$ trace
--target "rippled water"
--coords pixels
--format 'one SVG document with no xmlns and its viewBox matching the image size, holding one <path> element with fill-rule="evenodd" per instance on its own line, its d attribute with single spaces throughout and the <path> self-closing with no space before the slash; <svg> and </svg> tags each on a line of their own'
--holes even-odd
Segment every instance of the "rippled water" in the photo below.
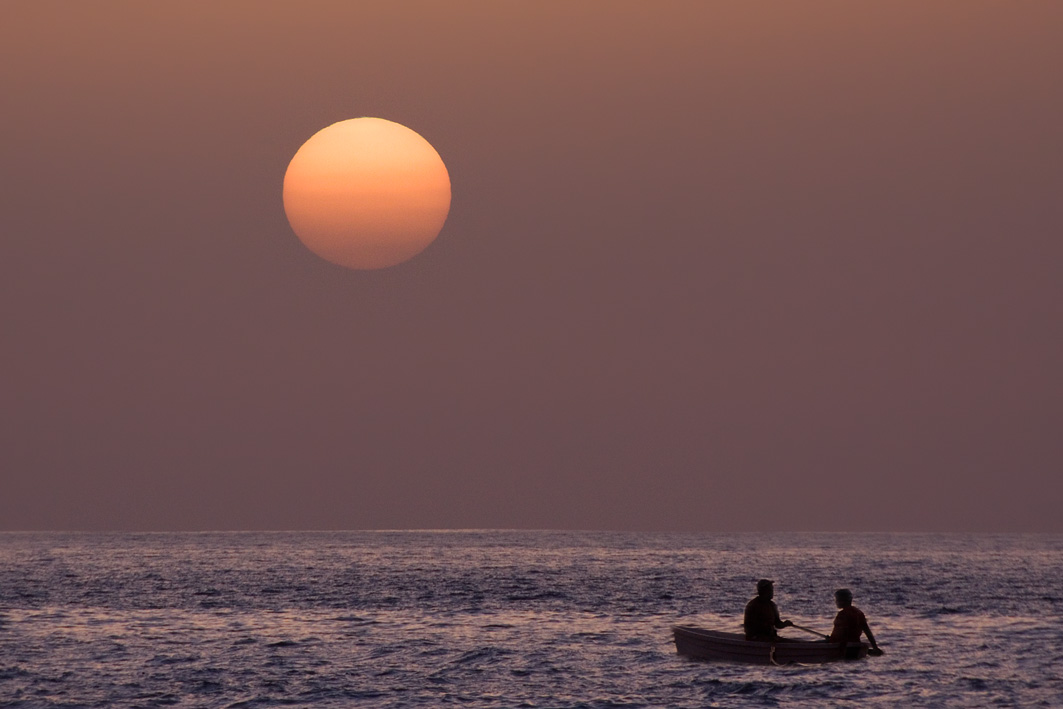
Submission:
<svg viewBox="0 0 1063 709">
<path fill-rule="evenodd" d="M 102 706 L 365 706 L 596 707 L 815 706 L 850 703 L 865 706 L 1060 706 L 1063 698 L 1063 536 L 849 535 L 674 535 L 488 531 L 428 532 L 168 534 L 0 534 L 0 707 Z M 669 629 L 676 622 L 737 631 L 742 609 L 758 577 L 774 577 L 780 611 L 802 625 L 829 631 L 834 587 L 850 586 L 887 655 L 854 663 L 801 667 L 760 667 L 694 662 L 676 655 Z"/>
</svg>

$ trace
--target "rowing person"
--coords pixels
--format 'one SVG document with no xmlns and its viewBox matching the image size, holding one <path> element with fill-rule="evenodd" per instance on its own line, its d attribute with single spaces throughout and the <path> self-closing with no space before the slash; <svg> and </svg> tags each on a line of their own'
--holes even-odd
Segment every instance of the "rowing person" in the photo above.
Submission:
<svg viewBox="0 0 1063 709">
<path fill-rule="evenodd" d="M 777 629 L 790 627 L 794 624 L 789 620 L 782 621 L 776 605 L 772 600 L 774 593 L 773 581 L 766 579 L 762 579 L 757 582 L 757 596 L 750 600 L 745 607 L 743 624 L 746 640 L 767 641 L 788 640 L 777 635 Z"/>
<path fill-rule="evenodd" d="M 834 595 L 836 604 L 839 610 L 834 620 L 833 629 L 826 641 L 838 643 L 852 643 L 860 641 L 861 634 L 866 635 L 871 646 L 869 654 L 876 656 L 882 655 L 883 651 L 879 648 L 869 627 L 864 613 L 858 608 L 852 605 L 853 595 L 848 588 L 837 589 Z"/>
</svg>

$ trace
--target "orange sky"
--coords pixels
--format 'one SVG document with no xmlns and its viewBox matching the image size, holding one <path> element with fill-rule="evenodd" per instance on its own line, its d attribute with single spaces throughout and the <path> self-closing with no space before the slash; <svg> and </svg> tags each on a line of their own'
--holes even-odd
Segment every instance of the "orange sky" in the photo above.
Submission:
<svg viewBox="0 0 1063 709">
<path fill-rule="evenodd" d="M 0 142 L 0 288 L 5 402 L 0 409 L 0 527 L 7 529 L 146 529 L 499 527 L 715 530 L 761 529 L 1060 530 L 1063 405 L 1063 277 L 1063 131 L 1063 5 L 989 2 L 588 3 L 60 3 L 14 0 L 0 25 L 0 73 L 4 134 Z M 279 196 L 286 164 L 309 135 L 338 120 L 365 115 L 385 117 L 417 130 L 440 152 L 450 173 L 454 201 L 443 233 L 422 254 L 398 268 L 357 274 L 315 258 L 290 232 Z"/>
</svg>

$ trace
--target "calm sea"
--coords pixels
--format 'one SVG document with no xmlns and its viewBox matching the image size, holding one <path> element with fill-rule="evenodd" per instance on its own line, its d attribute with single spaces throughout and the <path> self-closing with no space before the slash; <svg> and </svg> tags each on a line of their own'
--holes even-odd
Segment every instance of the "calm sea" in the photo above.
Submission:
<svg viewBox="0 0 1063 709">
<path fill-rule="evenodd" d="M 1063 535 L 691 535 L 614 533 L 470 531 L 416 532 L 137 534 L 0 533 L 0 706 L 7 707 L 406 707 L 429 706 L 511 707 L 984 706 L 1063 706 Z M 763 667 L 697 662 L 676 655 L 669 628 L 674 622 L 738 631 L 742 610 L 760 576 L 776 579 L 776 598 L 784 617 L 827 632 L 834 612 L 831 595 L 836 586 L 850 586 L 887 655 L 880 658 L 816 666 Z"/>
</svg>

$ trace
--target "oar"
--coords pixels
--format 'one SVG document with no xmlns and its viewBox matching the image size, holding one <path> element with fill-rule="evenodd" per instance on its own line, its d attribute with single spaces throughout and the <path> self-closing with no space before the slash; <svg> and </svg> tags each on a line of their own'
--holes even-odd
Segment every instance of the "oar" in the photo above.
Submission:
<svg viewBox="0 0 1063 709">
<path fill-rule="evenodd" d="M 806 627 L 792 623 L 792 627 L 811 633 L 827 640 L 828 636 L 824 634 Z"/>
</svg>

